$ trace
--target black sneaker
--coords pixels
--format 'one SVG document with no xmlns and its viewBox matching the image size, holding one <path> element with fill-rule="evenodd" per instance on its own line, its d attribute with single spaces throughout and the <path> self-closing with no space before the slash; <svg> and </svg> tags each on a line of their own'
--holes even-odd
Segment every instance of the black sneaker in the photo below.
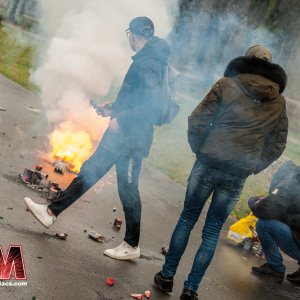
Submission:
<svg viewBox="0 0 300 300">
<path fill-rule="evenodd" d="M 252 273 L 255 275 L 269 279 L 278 283 L 280 283 L 283 281 L 285 272 L 279 272 L 273 269 L 271 265 L 267 263 L 266 263 L 259 267 L 252 267 Z"/>
<path fill-rule="evenodd" d="M 198 300 L 198 295 L 197 293 L 190 290 L 184 288 L 180 297 L 180 300 Z"/>
<path fill-rule="evenodd" d="M 298 270 L 295 272 L 291 274 L 287 274 L 286 279 L 290 281 L 291 282 L 295 283 L 299 283 L 300 285 L 300 267 L 299 270 Z"/>
<path fill-rule="evenodd" d="M 155 275 L 154 280 L 155 285 L 163 292 L 167 293 L 171 293 L 172 292 L 173 284 L 173 276 L 167 277 L 162 275 L 162 272 L 160 272 Z"/>
</svg>

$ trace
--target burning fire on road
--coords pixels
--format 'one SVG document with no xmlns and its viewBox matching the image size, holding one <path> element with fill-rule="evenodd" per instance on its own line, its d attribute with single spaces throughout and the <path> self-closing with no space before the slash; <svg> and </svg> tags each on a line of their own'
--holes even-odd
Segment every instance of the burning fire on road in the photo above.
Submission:
<svg viewBox="0 0 300 300">
<path fill-rule="evenodd" d="M 49 136 L 50 152 L 45 155 L 44 159 L 51 162 L 61 161 L 66 163 L 68 170 L 77 173 L 79 173 L 81 167 L 84 161 L 88 159 L 95 149 L 98 143 L 102 136 L 98 136 L 98 141 L 93 137 L 98 134 L 91 134 L 88 132 L 83 130 L 79 130 L 72 120 L 68 120 L 59 124 L 53 132 Z M 104 132 L 107 127 L 109 122 L 109 118 L 99 118 L 101 123 L 101 132 Z"/>
</svg>

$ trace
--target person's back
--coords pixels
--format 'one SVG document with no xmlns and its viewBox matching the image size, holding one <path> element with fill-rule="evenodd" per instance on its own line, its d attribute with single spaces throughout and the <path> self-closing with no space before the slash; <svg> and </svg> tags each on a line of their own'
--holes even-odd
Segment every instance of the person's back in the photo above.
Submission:
<svg viewBox="0 0 300 300">
<path fill-rule="evenodd" d="M 244 56 L 237 58 L 230 62 L 225 72 L 224 77 L 215 84 L 208 98 L 198 105 L 189 118 L 189 126 L 190 142 L 197 144 L 194 151 L 201 162 L 216 168 L 235 174 L 245 174 L 258 173 L 273 161 L 279 157 L 286 142 L 287 121 L 285 105 L 285 100 L 281 93 L 285 90 L 286 82 L 286 74 L 280 66 L 260 58 Z M 275 126 L 282 136 L 276 136 L 276 144 L 279 139 L 278 150 L 270 147 Z"/>
<path fill-rule="evenodd" d="M 281 94 L 286 86 L 286 74 L 280 66 L 271 63 L 271 54 L 267 48 L 255 45 L 246 52 L 246 56 L 237 58 L 230 62 L 225 72 L 225 76 L 216 83 L 204 99 L 195 109 L 189 118 L 188 137 L 191 148 L 197 157 L 190 175 L 183 210 L 171 239 L 170 245 L 162 271 L 155 275 L 154 282 L 164 292 L 172 291 L 173 279 L 182 255 L 186 248 L 191 230 L 193 229 L 208 198 L 212 195 L 211 203 L 206 218 L 202 234 L 202 242 L 196 254 L 191 272 L 184 284 L 181 300 L 198 300 L 197 289 L 213 257 L 221 229 L 228 216 L 239 199 L 241 193 L 247 177 L 253 173 L 258 173 L 279 157 L 285 148 L 287 135 L 287 119 L 284 98 Z"/>
</svg>

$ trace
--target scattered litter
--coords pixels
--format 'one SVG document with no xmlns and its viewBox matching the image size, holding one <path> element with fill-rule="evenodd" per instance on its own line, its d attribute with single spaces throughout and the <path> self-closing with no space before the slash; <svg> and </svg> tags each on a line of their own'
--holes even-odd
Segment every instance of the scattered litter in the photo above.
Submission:
<svg viewBox="0 0 300 300">
<path fill-rule="evenodd" d="M 3 220 L 3 217 L 1 215 L 0 218 L 1 219 Z"/>
<path fill-rule="evenodd" d="M 39 171 L 43 169 L 43 165 L 36 165 L 34 170 L 25 168 L 23 172 L 20 176 L 21 181 L 29 187 L 40 192 L 44 193 L 47 199 L 51 201 L 55 201 L 58 197 L 61 191 L 59 184 L 51 181 L 49 180 L 48 182 L 48 174 L 44 174 Z"/>
<path fill-rule="evenodd" d="M 35 166 L 35 170 L 40 171 L 43 169 L 43 165 L 39 164 L 38 164 Z"/>
<path fill-rule="evenodd" d="M 34 139 L 38 138 L 36 136 L 32 136 L 33 140 Z"/>
<path fill-rule="evenodd" d="M 47 200 L 53 201 L 57 200 L 58 197 L 61 191 L 61 189 L 57 183 L 55 183 L 51 182 L 51 184 L 50 182 L 48 186 L 49 192 L 48 190 Z"/>
<path fill-rule="evenodd" d="M 136 299 L 143 299 L 143 294 L 131 294 L 131 298 L 132 297 Z"/>
<path fill-rule="evenodd" d="M 27 106 L 26 109 L 33 112 L 38 113 L 42 112 L 41 111 L 41 109 L 35 108 L 31 106 Z"/>
<path fill-rule="evenodd" d="M 68 235 L 69 234 L 63 233 L 56 233 L 55 236 L 56 237 L 59 239 L 64 240 L 66 240 Z"/>
<path fill-rule="evenodd" d="M 88 232 L 86 231 L 88 230 L 84 230 L 84 233 Z"/>
<path fill-rule="evenodd" d="M 62 240 L 66 240 L 68 235 L 69 234 L 63 233 L 49 234 L 45 232 L 42 233 L 47 236 L 49 238 L 54 238 Z"/>
<path fill-rule="evenodd" d="M 149 299 L 150 299 L 151 295 L 151 292 L 148 290 L 146 290 L 145 293 L 144 293 L 146 298 Z"/>
<path fill-rule="evenodd" d="M 41 256 L 36 257 L 39 259 L 43 259 L 43 257 Z"/>
<path fill-rule="evenodd" d="M 115 282 L 114 278 L 110 277 L 109 276 L 106 280 L 106 284 L 110 286 L 112 286 L 116 283 Z"/>
<path fill-rule="evenodd" d="M 0 111 L 6 111 L 6 109 L 5 108 L 0 106 Z"/>
<path fill-rule="evenodd" d="M 116 207 L 114 207 L 113 210 L 113 212 L 116 212 Z"/>
<path fill-rule="evenodd" d="M 54 171 L 61 174 L 65 174 L 65 173 L 67 169 L 67 164 L 61 161 L 57 161 L 54 166 Z"/>
<path fill-rule="evenodd" d="M 103 243 L 101 242 L 105 241 L 105 237 L 101 235 L 95 231 L 91 231 L 88 233 L 88 237 L 98 242 L 99 242 Z"/>
<path fill-rule="evenodd" d="M 13 208 L 11 207 L 6 208 L 9 210 L 13 210 Z"/>
<path fill-rule="evenodd" d="M 249 260 L 245 257 L 242 257 L 243 260 Z"/>
<path fill-rule="evenodd" d="M 113 229 L 118 230 L 120 230 L 122 223 L 122 219 L 118 218 L 115 218 L 115 220 L 113 224 Z"/>
<path fill-rule="evenodd" d="M 45 182 L 48 177 L 48 175 L 40 173 L 40 172 L 33 170 L 25 168 L 22 175 L 20 176 L 23 183 L 34 185 L 41 185 L 41 184 L 43 180 L 46 185 L 46 182 Z"/>
<path fill-rule="evenodd" d="M 165 255 L 168 253 L 169 247 L 168 245 L 163 245 L 161 248 L 161 252 L 164 256 Z"/>
</svg>

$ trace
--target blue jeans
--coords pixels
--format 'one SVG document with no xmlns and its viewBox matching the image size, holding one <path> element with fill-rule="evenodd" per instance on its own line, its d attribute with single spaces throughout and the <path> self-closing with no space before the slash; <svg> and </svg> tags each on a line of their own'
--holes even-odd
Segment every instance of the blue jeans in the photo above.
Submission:
<svg viewBox="0 0 300 300">
<path fill-rule="evenodd" d="M 279 251 L 279 247 L 285 254 L 297 260 L 300 266 L 300 250 L 294 240 L 289 226 L 279 221 L 275 220 L 259 220 L 256 225 L 256 229 L 259 237 L 261 241 L 264 252 L 268 263 L 276 270 L 280 272 L 285 272 L 285 268 L 282 257 Z"/>
<path fill-rule="evenodd" d="M 185 199 L 184 208 L 179 219 L 172 236 L 168 252 L 162 272 L 164 276 L 174 276 L 176 272 L 178 265 L 187 245 L 191 231 L 196 223 L 198 219 L 203 207 L 212 193 L 212 200 L 207 215 L 202 233 L 202 242 L 196 254 L 192 268 L 187 280 L 184 282 L 184 287 L 192 291 L 196 292 L 203 277 L 213 257 L 221 228 L 238 200 L 244 185 L 246 178 L 244 177 L 230 175 L 215 169 L 209 168 L 196 160 L 190 175 Z"/>
</svg>

